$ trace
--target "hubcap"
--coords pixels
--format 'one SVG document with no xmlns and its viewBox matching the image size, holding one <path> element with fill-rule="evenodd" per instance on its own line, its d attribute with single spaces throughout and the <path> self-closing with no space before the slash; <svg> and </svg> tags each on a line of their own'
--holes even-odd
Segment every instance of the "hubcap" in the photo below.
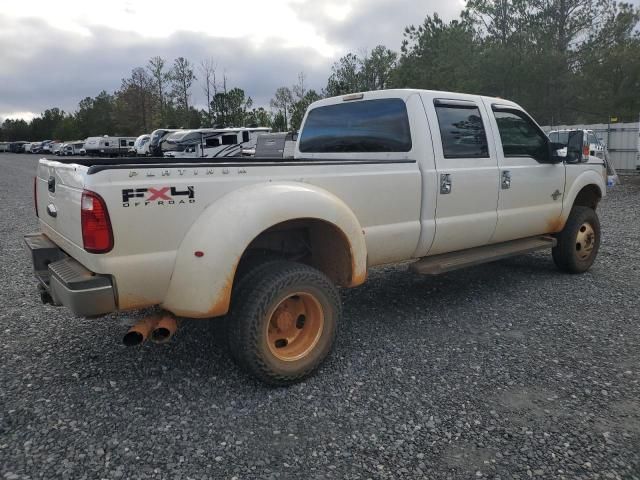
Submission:
<svg viewBox="0 0 640 480">
<path fill-rule="evenodd" d="M 267 340 L 270 352 L 279 359 L 285 361 L 294 361 L 302 359 L 311 353 L 320 339 L 324 326 L 324 313 L 318 300 L 312 295 L 308 293 L 295 293 L 282 300 L 271 312 L 267 326 Z"/>
<path fill-rule="evenodd" d="M 595 245 L 595 241 L 596 235 L 594 230 L 591 224 L 585 222 L 581 226 L 578 231 L 576 239 L 576 254 L 580 260 L 586 260 L 592 253 Z"/>
</svg>

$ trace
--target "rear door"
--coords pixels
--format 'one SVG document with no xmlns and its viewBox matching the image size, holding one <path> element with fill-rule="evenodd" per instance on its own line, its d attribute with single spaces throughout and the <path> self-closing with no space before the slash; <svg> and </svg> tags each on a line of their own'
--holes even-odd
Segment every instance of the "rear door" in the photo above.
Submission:
<svg viewBox="0 0 640 480">
<path fill-rule="evenodd" d="M 497 221 L 498 183 L 498 164 L 494 146 L 488 142 L 486 130 L 487 114 L 480 99 L 470 101 L 468 97 L 454 98 L 442 98 L 428 92 L 422 94 L 429 122 L 433 127 L 433 142 L 438 178 L 438 185 L 436 213 L 436 230 L 434 242 L 429 252 L 430 255 L 464 249 L 487 244 L 494 233 Z"/>
<path fill-rule="evenodd" d="M 495 134 L 500 172 L 500 183 L 498 209 L 498 224 L 491 241 L 493 243 L 558 231 L 562 228 L 561 216 L 565 183 L 565 163 L 550 164 L 549 139 L 536 123 L 523 111 L 515 107 L 492 104 L 487 100 L 487 110 L 492 112 L 490 123 Z"/>
</svg>

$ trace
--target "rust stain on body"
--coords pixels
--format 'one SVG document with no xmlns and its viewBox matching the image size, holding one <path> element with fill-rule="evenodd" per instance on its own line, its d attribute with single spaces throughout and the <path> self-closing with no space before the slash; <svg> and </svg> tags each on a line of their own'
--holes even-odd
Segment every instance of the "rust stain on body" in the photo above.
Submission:
<svg viewBox="0 0 640 480">
<path fill-rule="evenodd" d="M 560 232 L 564 228 L 565 222 L 562 217 L 560 215 L 557 217 L 552 218 L 547 221 L 547 227 L 546 232 L 549 233 L 556 233 Z"/>
<path fill-rule="evenodd" d="M 235 266 L 233 270 L 227 277 L 224 286 L 220 290 L 217 298 L 210 309 L 206 313 L 206 317 L 214 317 L 226 315 L 229 310 L 235 274 L 236 269 Z"/>
<path fill-rule="evenodd" d="M 128 310 L 145 308 L 153 306 L 159 302 L 153 302 L 146 298 L 138 295 L 126 293 L 118 296 L 118 310 Z"/>
</svg>

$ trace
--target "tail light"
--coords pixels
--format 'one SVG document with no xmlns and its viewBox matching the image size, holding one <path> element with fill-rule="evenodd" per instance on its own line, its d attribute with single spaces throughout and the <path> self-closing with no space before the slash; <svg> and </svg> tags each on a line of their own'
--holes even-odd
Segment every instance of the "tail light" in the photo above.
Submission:
<svg viewBox="0 0 640 480">
<path fill-rule="evenodd" d="M 36 217 L 38 217 L 38 205 L 37 188 L 37 184 L 38 178 L 36 175 L 34 178 L 33 188 L 34 204 L 35 209 Z"/>
<path fill-rule="evenodd" d="M 102 197 L 93 192 L 85 190 L 82 195 L 81 204 L 81 223 L 84 249 L 88 252 L 93 253 L 106 253 L 113 249 L 114 242 L 112 229 L 108 212 L 106 205 Z"/>
</svg>

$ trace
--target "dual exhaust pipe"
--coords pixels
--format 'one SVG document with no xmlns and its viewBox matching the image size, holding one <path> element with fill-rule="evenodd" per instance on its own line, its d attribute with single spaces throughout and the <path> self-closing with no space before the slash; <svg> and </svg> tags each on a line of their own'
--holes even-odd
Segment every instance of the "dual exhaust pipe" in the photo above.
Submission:
<svg viewBox="0 0 640 480">
<path fill-rule="evenodd" d="M 122 339 L 125 346 L 134 346 L 142 344 L 148 339 L 156 343 L 160 344 L 168 342 L 176 332 L 177 328 L 177 322 L 174 316 L 166 312 L 159 315 L 152 315 L 144 318 L 132 326 Z"/>
</svg>

